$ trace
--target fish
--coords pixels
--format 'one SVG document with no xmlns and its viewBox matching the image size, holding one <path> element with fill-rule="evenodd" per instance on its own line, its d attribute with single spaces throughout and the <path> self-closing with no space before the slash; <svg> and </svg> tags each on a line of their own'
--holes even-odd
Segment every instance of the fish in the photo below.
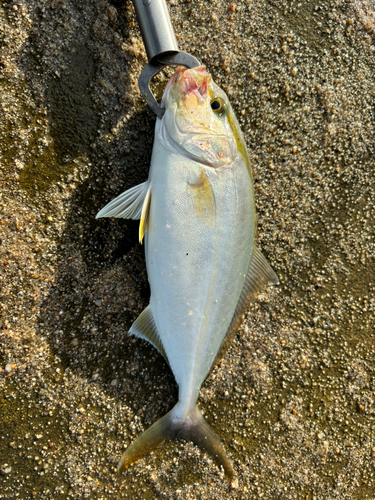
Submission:
<svg viewBox="0 0 375 500">
<path fill-rule="evenodd" d="M 178 66 L 166 85 L 161 103 L 165 110 L 163 116 L 156 119 L 152 157 L 147 181 L 127 190 L 104 207 L 96 216 L 140 219 L 139 238 L 144 243 L 147 273 L 151 292 L 149 304 L 132 325 L 128 333 L 150 342 L 164 357 L 174 375 L 178 388 L 178 401 L 172 409 L 149 428 L 126 449 L 118 465 L 119 472 L 145 456 L 166 440 L 180 438 L 191 441 L 213 458 L 218 466 L 222 466 L 228 479 L 232 480 L 234 476 L 233 466 L 220 440 L 207 423 L 197 405 L 200 388 L 212 369 L 225 353 L 239 328 L 249 303 L 269 284 L 278 284 L 278 278 L 266 259 L 256 246 L 256 217 L 252 169 L 243 134 L 226 94 L 214 81 L 204 65 L 191 69 Z"/>
</svg>

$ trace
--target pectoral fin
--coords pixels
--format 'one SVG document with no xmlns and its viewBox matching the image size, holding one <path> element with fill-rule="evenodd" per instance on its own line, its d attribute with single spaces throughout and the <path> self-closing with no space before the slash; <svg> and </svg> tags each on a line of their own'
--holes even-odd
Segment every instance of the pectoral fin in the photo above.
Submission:
<svg viewBox="0 0 375 500">
<path fill-rule="evenodd" d="M 160 337 L 154 320 L 150 306 L 147 306 L 130 328 L 129 333 L 149 342 L 163 355 L 163 356 L 169 365 L 168 360 Z"/>
<path fill-rule="evenodd" d="M 129 189 L 121 194 L 109 203 L 102 209 L 99 212 L 95 218 L 110 217 L 134 219 L 140 219 L 144 203 L 149 187 L 149 181 L 146 181 Z"/>
<path fill-rule="evenodd" d="M 215 227 L 216 211 L 216 206 L 213 188 L 209 179 L 205 171 L 202 168 L 200 175 L 196 181 L 188 183 L 187 191 L 191 199 L 194 211 L 198 218 L 211 229 Z"/>
<path fill-rule="evenodd" d="M 240 326 L 243 319 L 243 316 L 249 304 L 255 300 L 259 294 L 263 291 L 267 284 L 280 284 L 277 276 L 264 256 L 257 248 L 254 248 L 250 263 L 241 294 L 235 311 L 230 325 L 217 355 L 211 367 L 210 371 L 221 359 L 227 350 Z"/>
</svg>

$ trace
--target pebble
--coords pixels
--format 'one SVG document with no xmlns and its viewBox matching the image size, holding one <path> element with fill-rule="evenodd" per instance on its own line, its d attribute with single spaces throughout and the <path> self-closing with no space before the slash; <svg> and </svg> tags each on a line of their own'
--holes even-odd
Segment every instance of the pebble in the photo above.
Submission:
<svg viewBox="0 0 375 500">
<path fill-rule="evenodd" d="M 12 470 L 12 467 L 7 464 L 5 464 L 0 468 L 0 472 L 4 475 L 10 474 Z"/>
</svg>

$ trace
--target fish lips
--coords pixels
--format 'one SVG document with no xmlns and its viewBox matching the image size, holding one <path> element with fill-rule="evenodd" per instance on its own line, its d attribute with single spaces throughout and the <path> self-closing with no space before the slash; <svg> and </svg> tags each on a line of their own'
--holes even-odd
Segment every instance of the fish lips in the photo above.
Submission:
<svg viewBox="0 0 375 500">
<path fill-rule="evenodd" d="M 167 102 L 171 100 L 177 102 L 189 95 L 193 95 L 197 97 L 198 102 L 203 102 L 207 97 L 208 90 L 211 79 L 211 75 L 206 70 L 205 65 L 190 69 L 178 65 L 175 72 L 169 80 L 165 88 L 161 104 L 161 107 L 167 107 Z"/>
</svg>

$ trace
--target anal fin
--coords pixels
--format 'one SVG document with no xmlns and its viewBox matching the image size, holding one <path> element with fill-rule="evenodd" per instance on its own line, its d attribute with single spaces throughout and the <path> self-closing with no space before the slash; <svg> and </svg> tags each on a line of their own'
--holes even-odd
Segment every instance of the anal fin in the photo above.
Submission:
<svg viewBox="0 0 375 500">
<path fill-rule="evenodd" d="M 154 320 L 151 309 L 150 305 L 144 309 L 144 310 L 130 328 L 129 333 L 149 342 L 161 353 L 169 365 L 169 363 L 163 345 Z"/>
</svg>

